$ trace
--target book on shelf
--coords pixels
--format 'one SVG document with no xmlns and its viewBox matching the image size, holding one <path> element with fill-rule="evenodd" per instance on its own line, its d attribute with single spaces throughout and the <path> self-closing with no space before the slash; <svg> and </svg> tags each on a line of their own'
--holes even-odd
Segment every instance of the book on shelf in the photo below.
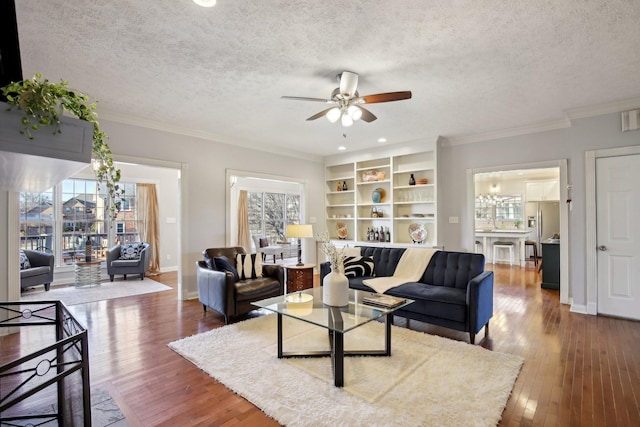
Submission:
<svg viewBox="0 0 640 427">
<path fill-rule="evenodd" d="M 406 301 L 405 299 L 391 296 L 387 295 L 382 295 L 374 295 L 367 297 L 363 297 L 363 303 L 369 305 L 385 308 L 392 308 L 402 304 Z"/>
</svg>

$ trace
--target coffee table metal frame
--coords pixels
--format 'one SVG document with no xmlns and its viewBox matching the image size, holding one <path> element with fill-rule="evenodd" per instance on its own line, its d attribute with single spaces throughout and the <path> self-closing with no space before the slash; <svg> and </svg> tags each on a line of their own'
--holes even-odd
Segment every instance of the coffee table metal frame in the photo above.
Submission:
<svg viewBox="0 0 640 427">
<path fill-rule="evenodd" d="M 393 323 L 393 312 L 414 302 L 408 299 L 404 303 L 392 308 L 384 308 L 371 306 L 361 302 L 363 298 L 375 294 L 368 292 L 349 289 L 349 305 L 342 307 L 327 306 L 322 303 L 322 288 L 315 288 L 299 292 L 314 295 L 312 314 L 300 315 L 287 308 L 286 295 L 270 298 L 252 303 L 277 314 L 277 358 L 306 357 L 331 357 L 335 387 L 344 387 L 344 356 L 391 356 L 391 327 Z M 285 352 L 283 348 L 283 316 L 292 318 L 326 328 L 328 332 L 330 350 Z M 385 329 L 385 349 L 359 350 L 345 351 L 344 344 L 344 334 L 365 324 L 384 317 Z M 345 316 L 352 316 L 357 312 L 358 321 L 345 322 Z"/>
</svg>

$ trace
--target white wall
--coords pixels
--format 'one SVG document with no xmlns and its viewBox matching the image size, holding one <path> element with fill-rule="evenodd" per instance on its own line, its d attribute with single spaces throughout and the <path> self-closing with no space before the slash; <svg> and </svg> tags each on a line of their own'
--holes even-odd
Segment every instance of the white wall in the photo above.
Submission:
<svg viewBox="0 0 640 427">
<path fill-rule="evenodd" d="M 195 262 L 201 258 L 202 249 L 209 247 L 224 246 L 226 241 L 226 169 L 242 170 L 294 178 L 305 182 L 305 215 L 324 218 L 324 202 L 323 189 L 324 171 L 322 162 L 306 160 L 209 141 L 197 138 L 107 121 L 101 121 L 101 126 L 109 136 L 109 144 L 114 155 L 131 156 L 137 158 L 183 163 L 183 175 L 186 191 L 180 194 L 182 231 L 181 240 L 181 257 L 183 297 L 197 297 Z"/>
<path fill-rule="evenodd" d="M 574 120 L 571 127 L 538 133 L 469 144 L 449 146 L 445 143 L 438 149 L 439 193 L 442 197 L 439 201 L 439 218 L 445 219 L 450 216 L 458 216 L 462 220 L 457 224 L 450 224 L 445 220 L 438 221 L 438 237 L 448 250 L 473 250 L 464 246 L 466 229 L 473 224 L 472 212 L 467 212 L 466 170 L 471 169 L 568 159 L 568 184 L 573 186 L 573 205 L 569 217 L 569 284 L 574 305 L 586 306 L 585 262 L 585 152 L 589 150 L 636 145 L 640 145 L 640 132 L 620 132 L 620 114 L 609 114 L 595 117 Z M 566 188 L 561 188 L 561 201 L 566 197 Z"/>
</svg>

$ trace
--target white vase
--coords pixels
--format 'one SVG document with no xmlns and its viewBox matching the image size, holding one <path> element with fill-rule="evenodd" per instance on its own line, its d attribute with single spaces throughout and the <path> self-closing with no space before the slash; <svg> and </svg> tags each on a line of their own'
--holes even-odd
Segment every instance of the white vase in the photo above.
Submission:
<svg viewBox="0 0 640 427">
<path fill-rule="evenodd" d="M 349 283 L 348 279 L 345 275 L 334 269 L 323 278 L 323 303 L 330 306 L 344 306 L 348 305 L 349 299 Z"/>
</svg>

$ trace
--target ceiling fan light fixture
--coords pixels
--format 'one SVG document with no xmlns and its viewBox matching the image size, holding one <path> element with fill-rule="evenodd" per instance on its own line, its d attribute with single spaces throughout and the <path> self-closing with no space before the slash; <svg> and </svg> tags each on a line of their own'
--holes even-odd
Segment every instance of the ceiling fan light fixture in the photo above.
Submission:
<svg viewBox="0 0 640 427">
<path fill-rule="evenodd" d="M 349 114 L 342 114 L 341 121 L 343 127 L 349 127 L 353 125 L 353 120 Z"/>
<path fill-rule="evenodd" d="M 352 105 L 348 107 L 347 112 L 353 121 L 355 121 L 359 120 L 362 116 L 362 111 L 359 107 Z"/>
<path fill-rule="evenodd" d="M 195 4 L 196 4 L 202 7 L 212 7 L 216 4 L 216 0 L 193 0 Z"/>
<path fill-rule="evenodd" d="M 335 107 L 329 110 L 326 114 L 326 116 L 329 121 L 329 122 L 334 123 L 340 118 L 341 113 L 339 108 Z"/>
</svg>

